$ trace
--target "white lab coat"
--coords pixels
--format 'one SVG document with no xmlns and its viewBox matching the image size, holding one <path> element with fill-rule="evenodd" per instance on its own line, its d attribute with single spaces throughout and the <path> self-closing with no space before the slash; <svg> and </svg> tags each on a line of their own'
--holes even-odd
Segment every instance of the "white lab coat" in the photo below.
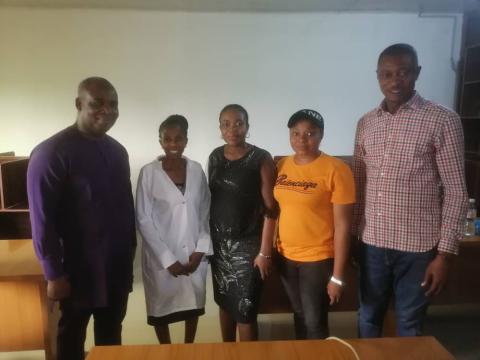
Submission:
<svg viewBox="0 0 480 360">
<path fill-rule="evenodd" d="M 213 253 L 209 231 L 209 218 L 210 194 L 205 175 L 200 165 L 197 162 L 187 159 L 185 194 L 181 193 L 163 169 L 161 161 L 156 160 L 144 166 L 141 170 L 138 182 L 136 196 L 136 214 L 138 227 L 143 239 L 142 263 L 145 294 L 148 315 L 158 317 L 185 310 L 199 309 L 205 306 L 207 263 L 205 256 L 197 270 L 188 276 L 173 277 L 166 268 L 178 261 L 183 264 L 188 263 L 190 254 L 195 251 L 209 255 Z"/>
</svg>

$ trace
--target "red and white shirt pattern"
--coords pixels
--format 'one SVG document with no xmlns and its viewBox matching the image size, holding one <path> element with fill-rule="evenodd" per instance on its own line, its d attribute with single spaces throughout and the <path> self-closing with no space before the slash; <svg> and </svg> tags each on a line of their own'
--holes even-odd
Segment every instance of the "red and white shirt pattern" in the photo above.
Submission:
<svg viewBox="0 0 480 360">
<path fill-rule="evenodd" d="M 467 196 L 464 173 L 464 143 L 461 122 L 457 114 L 452 111 L 425 99 L 416 94 L 393 115 L 384 110 L 384 103 L 363 116 L 358 123 L 355 141 L 353 168 L 357 191 L 357 203 L 354 214 L 354 232 L 360 236 L 365 243 L 379 247 L 411 252 L 424 252 L 436 247 L 438 251 L 458 253 L 458 242 L 463 235 L 467 201 Z"/>
</svg>

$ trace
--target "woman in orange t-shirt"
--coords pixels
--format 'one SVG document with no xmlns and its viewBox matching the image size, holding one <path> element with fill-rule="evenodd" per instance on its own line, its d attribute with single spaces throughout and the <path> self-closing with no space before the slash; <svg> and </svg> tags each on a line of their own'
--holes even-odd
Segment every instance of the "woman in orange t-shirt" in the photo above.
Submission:
<svg viewBox="0 0 480 360">
<path fill-rule="evenodd" d="M 294 113 L 288 121 L 291 146 L 295 153 L 281 160 L 278 165 L 278 175 L 274 191 L 274 195 L 280 206 L 278 250 L 280 254 L 280 275 L 294 312 L 295 331 L 297 339 L 315 339 L 324 338 L 329 335 L 328 324 L 328 306 L 340 300 L 344 283 L 344 272 L 349 250 L 349 239 L 352 209 L 355 198 L 354 179 L 349 167 L 342 161 L 318 150 L 323 136 L 324 125 L 322 116 L 317 111 L 305 109 Z"/>
</svg>

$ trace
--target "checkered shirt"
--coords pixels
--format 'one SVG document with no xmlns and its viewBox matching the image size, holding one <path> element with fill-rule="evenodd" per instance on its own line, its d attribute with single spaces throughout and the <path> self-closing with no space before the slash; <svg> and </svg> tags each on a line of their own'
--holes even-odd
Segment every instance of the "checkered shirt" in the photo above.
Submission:
<svg viewBox="0 0 480 360">
<path fill-rule="evenodd" d="M 457 114 L 439 105 L 425 99 L 416 94 L 393 115 L 384 110 L 384 102 L 378 107 L 363 116 L 358 123 L 355 141 L 353 168 L 357 190 L 358 203 L 355 208 L 353 230 L 365 243 L 379 247 L 411 252 L 424 252 L 436 247 L 440 251 L 457 254 L 458 250 L 458 242 L 463 236 L 467 204 L 467 195 L 464 174 L 464 147 L 462 126 Z"/>
</svg>

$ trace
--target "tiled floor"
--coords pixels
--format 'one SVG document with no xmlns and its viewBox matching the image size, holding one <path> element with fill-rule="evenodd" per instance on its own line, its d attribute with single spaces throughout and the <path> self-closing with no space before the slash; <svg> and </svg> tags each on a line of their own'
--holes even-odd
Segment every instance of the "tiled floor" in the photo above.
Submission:
<svg viewBox="0 0 480 360">
<path fill-rule="evenodd" d="M 426 334 L 434 336 L 450 351 L 460 360 L 480 360 L 480 304 L 474 305 L 432 307 L 429 311 L 428 319 L 426 325 Z M 157 343 L 153 329 L 146 324 L 143 288 L 141 283 L 136 283 L 130 298 L 128 311 L 124 324 L 123 339 L 125 344 L 153 344 Z M 293 337 L 293 330 L 291 324 L 291 316 L 287 314 L 280 314 L 276 315 L 261 315 L 259 319 L 260 339 L 289 339 Z M 217 342 L 221 340 L 217 314 L 218 310 L 211 293 L 211 286 L 208 285 L 206 314 L 200 318 L 198 328 L 196 342 Z M 330 314 L 330 322 L 331 334 L 343 338 L 356 338 L 356 313 L 352 312 Z M 0 353 L 0 360 L 43 360 L 45 354 L 41 351 Z M 172 342 L 183 342 L 183 325 L 179 323 L 171 326 Z M 92 330 L 90 325 L 86 343 L 86 350 L 93 346 Z M 208 284 L 212 284 L 209 279 Z"/>
</svg>

